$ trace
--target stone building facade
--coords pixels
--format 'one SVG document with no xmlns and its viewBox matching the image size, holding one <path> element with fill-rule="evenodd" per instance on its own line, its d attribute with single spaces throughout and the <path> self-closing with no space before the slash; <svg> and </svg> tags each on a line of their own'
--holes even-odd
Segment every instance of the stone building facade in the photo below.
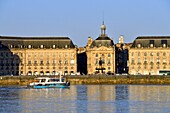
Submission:
<svg viewBox="0 0 170 113">
<path fill-rule="evenodd" d="M 67 37 L 11 37 L 1 36 L 0 39 L 0 75 L 52 75 L 65 74 L 77 73 L 77 49 L 71 40 Z"/>
<path fill-rule="evenodd" d="M 129 50 L 129 64 L 128 62 L 129 70 L 129 74 L 133 74 L 152 75 L 161 75 L 166 74 L 164 75 L 170 74 L 170 36 L 147 36 L 143 37 L 137 37 L 134 41 L 130 49 Z"/>
<path fill-rule="evenodd" d="M 101 34 L 97 39 L 93 40 L 93 39 L 89 37 L 88 39 L 88 43 L 86 47 L 87 61 L 87 72 L 88 74 L 101 73 L 115 73 L 115 49 L 113 40 L 106 35 L 106 27 L 103 22 L 101 29 Z"/>
</svg>

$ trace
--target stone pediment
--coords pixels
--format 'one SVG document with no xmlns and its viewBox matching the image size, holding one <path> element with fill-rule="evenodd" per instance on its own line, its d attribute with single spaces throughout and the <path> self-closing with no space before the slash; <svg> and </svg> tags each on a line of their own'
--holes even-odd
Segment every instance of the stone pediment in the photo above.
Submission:
<svg viewBox="0 0 170 113">
<path fill-rule="evenodd" d="M 103 51 L 112 50 L 112 48 L 104 47 L 106 46 L 100 46 L 102 47 L 94 48 L 94 49 L 98 51 Z"/>
</svg>

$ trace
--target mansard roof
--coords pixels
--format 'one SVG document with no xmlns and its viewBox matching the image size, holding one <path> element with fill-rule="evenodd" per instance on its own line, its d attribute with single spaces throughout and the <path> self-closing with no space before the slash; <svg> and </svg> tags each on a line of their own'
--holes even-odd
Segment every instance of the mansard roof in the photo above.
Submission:
<svg viewBox="0 0 170 113">
<path fill-rule="evenodd" d="M 136 38 L 133 43 L 131 47 L 131 48 L 140 47 L 138 46 L 146 48 L 151 47 L 152 44 L 152 47 L 157 47 L 155 48 L 160 47 L 166 46 L 164 47 L 170 47 L 170 36 L 140 36 Z"/>
<path fill-rule="evenodd" d="M 75 48 L 75 46 L 70 38 L 66 37 L 22 37 L 6 36 L 0 36 L 0 43 L 6 46 L 8 46 L 8 47 L 12 45 L 15 48 L 20 48 L 22 46 L 23 48 L 27 48 L 30 44 L 31 46 L 31 48 L 40 48 L 41 45 L 43 45 L 43 48 L 53 48 L 55 44 L 55 48 L 66 48 L 64 47 L 71 48 Z"/>
<path fill-rule="evenodd" d="M 103 35 L 102 37 L 102 35 L 97 38 L 97 39 L 93 41 L 90 47 L 95 47 L 106 46 L 107 47 L 115 45 L 114 44 L 113 40 L 108 37 L 107 35 Z"/>
</svg>

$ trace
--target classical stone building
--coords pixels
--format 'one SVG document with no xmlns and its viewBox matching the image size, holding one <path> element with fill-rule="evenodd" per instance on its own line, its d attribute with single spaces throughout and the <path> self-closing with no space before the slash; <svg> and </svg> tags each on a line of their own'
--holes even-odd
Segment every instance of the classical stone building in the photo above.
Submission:
<svg viewBox="0 0 170 113">
<path fill-rule="evenodd" d="M 143 37 L 137 37 L 134 41 L 129 51 L 129 74 L 134 74 L 151 75 L 157 75 L 170 74 L 170 36 L 147 36 Z"/>
<path fill-rule="evenodd" d="M 88 39 L 88 43 L 86 47 L 87 61 L 87 72 L 88 74 L 101 73 L 115 73 L 115 49 L 113 40 L 106 35 L 106 27 L 103 22 L 101 29 L 101 34 L 97 39 L 93 40 L 89 37 Z"/>
<path fill-rule="evenodd" d="M 14 37 L 0 36 L 0 75 L 50 75 L 67 74 L 76 73 L 77 71 L 77 49 L 70 39 L 67 37 Z"/>
</svg>

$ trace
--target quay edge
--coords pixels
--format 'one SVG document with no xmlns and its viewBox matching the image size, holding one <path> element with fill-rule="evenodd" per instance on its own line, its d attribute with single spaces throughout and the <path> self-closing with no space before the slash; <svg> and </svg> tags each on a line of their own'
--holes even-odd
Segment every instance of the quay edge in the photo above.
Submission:
<svg viewBox="0 0 170 113">
<path fill-rule="evenodd" d="M 96 75 L 90 76 L 85 75 L 83 76 L 66 76 L 67 81 L 70 81 L 71 85 L 82 84 L 90 85 L 97 84 L 95 85 L 100 84 L 106 85 L 113 84 L 114 85 L 119 84 L 143 84 L 150 85 L 154 84 L 163 85 L 170 85 L 170 76 L 159 76 L 155 75 L 151 76 L 137 75 L 132 75 L 124 76 L 126 75 L 117 76 L 113 76 L 99 75 L 101 76 Z M 27 85 L 34 80 L 35 76 L 0 76 L 0 84 L 1 86 L 6 85 L 18 85 L 25 86 Z"/>
</svg>

